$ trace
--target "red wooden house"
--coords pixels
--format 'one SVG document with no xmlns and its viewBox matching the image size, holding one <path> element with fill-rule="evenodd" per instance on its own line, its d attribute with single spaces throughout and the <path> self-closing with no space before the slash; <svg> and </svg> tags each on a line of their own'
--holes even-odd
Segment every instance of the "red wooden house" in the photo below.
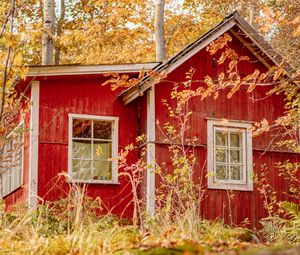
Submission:
<svg viewBox="0 0 300 255">
<path fill-rule="evenodd" d="M 103 74 L 110 73 L 128 74 L 133 77 L 137 76 L 141 69 L 167 72 L 169 81 L 184 81 L 186 72 L 192 67 L 196 69 L 194 78 L 200 80 L 207 75 L 214 77 L 221 71 L 219 66 L 215 64 L 215 57 L 208 54 L 205 47 L 227 32 L 233 39 L 229 46 L 241 55 L 248 56 L 250 60 L 241 65 L 239 72 L 249 74 L 258 68 L 262 73 L 271 66 L 280 64 L 281 59 L 237 13 L 232 13 L 222 22 L 172 58 L 163 63 L 84 66 L 35 66 L 30 68 L 26 81 L 20 84 L 19 89 L 31 99 L 30 112 L 22 115 L 24 126 L 31 132 L 25 133 L 22 157 L 19 165 L 13 168 L 17 174 L 8 169 L 4 176 L 3 195 L 8 206 L 24 201 L 35 208 L 40 200 L 54 200 L 65 195 L 68 184 L 63 182 L 57 189 L 60 173 L 67 172 L 75 182 L 88 184 L 87 192 L 90 197 L 100 197 L 108 208 L 114 208 L 113 213 L 130 215 L 133 207 L 126 207 L 131 198 L 131 188 L 126 178 L 118 177 L 117 162 L 107 160 L 117 155 L 119 150 L 135 140 L 141 130 L 146 135 L 149 148 L 146 157 L 147 162 L 170 162 L 167 145 L 156 127 L 156 119 L 161 123 L 168 121 L 165 107 L 161 103 L 163 98 L 169 100 L 172 87 L 171 83 L 161 82 L 155 84 L 151 78 L 146 76 L 139 84 L 122 92 L 112 91 L 109 86 L 100 86 L 107 78 Z M 264 98 L 270 86 L 256 88 L 250 95 L 243 86 L 230 100 L 226 98 L 228 91 L 221 92 L 217 101 L 210 97 L 202 101 L 192 100 L 191 135 L 199 138 L 194 150 L 197 157 L 196 179 L 202 175 L 205 181 L 206 195 L 202 203 L 202 215 L 208 218 L 228 218 L 229 211 L 227 190 L 233 190 L 235 195 L 231 204 L 231 217 L 237 225 L 247 218 L 255 225 L 266 214 L 262 199 L 253 182 L 252 174 L 260 172 L 262 162 L 270 169 L 269 181 L 279 193 L 279 198 L 284 200 L 286 187 L 284 181 L 278 175 L 274 163 L 287 159 L 299 161 L 299 155 L 269 147 L 271 138 L 270 134 L 252 138 L 247 128 L 255 121 L 260 121 L 265 117 L 270 123 L 284 113 L 284 99 L 282 95 L 272 95 L 263 100 L 251 100 L 255 98 Z M 148 169 L 144 179 L 145 186 L 146 208 L 151 215 L 155 212 L 155 187 L 159 184 L 152 169 Z M 218 121 L 224 118 L 228 120 L 225 129 Z M 130 157 L 133 162 L 140 156 L 136 153 Z M 216 150 L 223 151 L 221 157 L 216 155 Z M 205 169 L 200 162 L 207 162 Z"/>
</svg>

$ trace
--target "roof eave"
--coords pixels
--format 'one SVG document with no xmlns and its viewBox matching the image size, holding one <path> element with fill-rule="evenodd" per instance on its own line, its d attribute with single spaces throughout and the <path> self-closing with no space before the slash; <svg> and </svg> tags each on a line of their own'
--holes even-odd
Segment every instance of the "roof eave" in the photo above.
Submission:
<svg viewBox="0 0 300 255">
<path fill-rule="evenodd" d="M 151 70 L 160 63 L 154 62 L 152 63 L 126 64 L 116 65 L 85 65 L 87 66 L 81 65 L 69 65 L 59 66 L 61 65 L 53 66 L 36 66 L 30 67 L 27 76 L 28 77 L 54 76 L 80 75 L 89 75 L 105 73 L 136 73 L 142 70 Z"/>
</svg>

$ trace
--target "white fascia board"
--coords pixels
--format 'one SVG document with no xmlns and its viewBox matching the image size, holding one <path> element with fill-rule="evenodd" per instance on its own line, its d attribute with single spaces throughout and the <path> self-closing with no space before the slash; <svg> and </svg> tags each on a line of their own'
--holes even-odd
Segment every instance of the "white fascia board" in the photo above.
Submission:
<svg viewBox="0 0 300 255">
<path fill-rule="evenodd" d="M 278 65 L 280 65 L 280 63 L 278 63 L 274 57 L 275 56 L 273 56 L 263 47 L 262 46 L 260 42 L 258 41 L 257 40 L 252 34 L 248 32 L 248 30 L 244 28 L 241 24 L 237 23 L 238 28 L 243 31 L 243 33 L 247 35 L 255 44 L 260 50 L 262 52 L 275 64 Z"/>
<path fill-rule="evenodd" d="M 153 62 L 153 63 L 130 64 L 114 65 L 89 65 L 85 66 L 81 65 L 75 66 L 77 65 L 61 66 L 36 66 L 30 67 L 28 72 L 27 77 L 50 76 L 76 75 L 84 75 L 106 73 L 128 73 L 139 72 L 142 70 L 150 70 L 160 63 Z"/>
<path fill-rule="evenodd" d="M 235 25 L 236 25 L 236 21 L 235 20 L 231 20 L 219 30 L 216 32 L 211 36 L 210 36 L 187 54 L 182 57 L 177 61 L 173 64 L 167 68 L 167 73 L 170 73 L 181 65 L 193 56 L 198 52 L 206 47 L 215 40 L 228 31 Z"/>
</svg>

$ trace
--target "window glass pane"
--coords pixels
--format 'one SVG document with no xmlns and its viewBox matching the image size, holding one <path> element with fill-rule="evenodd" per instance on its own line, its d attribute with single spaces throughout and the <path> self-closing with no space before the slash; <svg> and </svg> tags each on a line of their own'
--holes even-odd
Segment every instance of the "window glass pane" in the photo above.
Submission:
<svg viewBox="0 0 300 255">
<path fill-rule="evenodd" d="M 242 151 L 240 150 L 230 150 L 230 159 L 231 163 L 242 163 Z"/>
<path fill-rule="evenodd" d="M 222 146 L 226 146 L 227 144 L 227 132 L 217 131 L 216 132 L 216 145 Z"/>
<path fill-rule="evenodd" d="M 91 161 L 83 160 L 73 160 L 73 178 L 76 179 L 84 180 L 88 180 L 92 179 L 92 172 L 91 165 Z"/>
<path fill-rule="evenodd" d="M 10 169 L 12 165 L 12 143 L 13 143 L 12 139 L 10 140 L 5 144 L 5 148 L 3 158 L 4 159 L 3 162 L 3 167 L 6 169 Z"/>
<path fill-rule="evenodd" d="M 78 138 L 91 138 L 91 137 L 92 127 L 91 129 L 92 121 L 90 120 L 84 120 L 74 119 L 73 122 L 73 137 Z"/>
<path fill-rule="evenodd" d="M 111 180 L 112 178 L 112 162 L 110 161 L 94 161 L 93 164 L 93 179 L 96 180 Z"/>
<path fill-rule="evenodd" d="M 242 180 L 242 172 L 241 174 L 242 167 L 238 166 L 231 166 L 230 169 L 230 176 L 232 180 Z"/>
<path fill-rule="evenodd" d="M 21 179 L 22 181 L 23 167 L 23 138 L 24 126 L 25 125 L 21 124 L 14 129 L 11 135 L 7 138 L 2 152 L 1 159 L 1 170 L 2 174 L 1 183 L 2 195 L 6 195 L 12 192 L 16 189 L 22 184 Z"/>
<path fill-rule="evenodd" d="M 7 171 L 6 170 L 3 174 L 2 178 L 3 190 L 2 188 L 3 195 L 6 195 L 9 191 L 9 179 L 8 181 L 9 175 Z"/>
<path fill-rule="evenodd" d="M 14 167 L 13 169 L 12 167 L 12 179 L 11 181 L 12 189 L 16 189 L 18 186 L 19 182 L 18 178 L 19 179 L 18 171 L 18 167 Z"/>
<path fill-rule="evenodd" d="M 241 138 L 242 134 L 240 133 L 232 133 L 231 131 L 230 136 L 230 146 L 233 147 L 239 147 L 243 146 L 241 144 L 242 139 Z"/>
<path fill-rule="evenodd" d="M 111 139 L 112 135 L 112 122 L 106 121 L 94 121 L 94 138 L 99 139 Z"/>
<path fill-rule="evenodd" d="M 222 165 L 216 165 L 216 179 L 228 179 L 227 175 L 226 166 Z"/>
<path fill-rule="evenodd" d="M 91 154 L 92 142 L 90 141 L 86 141 L 82 140 L 80 141 L 73 140 L 73 150 L 72 157 L 74 158 L 87 159 L 91 159 Z"/>
<path fill-rule="evenodd" d="M 95 141 L 94 140 L 94 144 L 93 148 L 94 152 L 93 158 L 94 156 L 94 160 L 105 160 L 112 157 L 112 153 L 111 149 L 112 145 L 111 142 Z"/>
<path fill-rule="evenodd" d="M 216 162 L 226 162 L 226 149 L 218 148 L 217 147 L 215 151 L 216 155 L 215 153 L 216 158 Z"/>
</svg>

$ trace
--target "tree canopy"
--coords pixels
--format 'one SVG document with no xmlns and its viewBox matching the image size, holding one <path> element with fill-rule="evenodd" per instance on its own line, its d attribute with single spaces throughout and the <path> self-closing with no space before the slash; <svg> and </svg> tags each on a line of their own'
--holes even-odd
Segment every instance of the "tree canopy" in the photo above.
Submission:
<svg viewBox="0 0 300 255">
<path fill-rule="evenodd" d="M 55 28 L 52 35 L 56 50 L 59 51 L 60 64 L 78 63 L 83 64 L 124 63 L 155 61 L 154 30 L 155 0 L 122 0 L 118 1 L 100 0 L 61 0 L 55 2 Z M 226 1 L 214 0 L 210 1 L 180 0 L 166 0 L 164 29 L 165 33 L 167 57 L 172 56 L 220 21 L 232 11 L 237 10 L 279 51 L 296 67 L 300 64 L 298 58 L 295 57 L 299 48 L 300 41 L 299 36 L 299 0 L 293 1 L 270 0 L 264 1 L 245 0 L 241 1 L 233 0 Z M 25 63 L 32 64 L 41 64 L 41 40 L 43 28 L 43 1 L 35 0 L 5 0 L 0 3 L 1 26 L 5 23 L 8 12 L 15 1 L 15 27 L 13 32 L 14 36 L 19 36 L 18 40 L 14 40 L 15 48 L 21 53 Z"/>
</svg>

